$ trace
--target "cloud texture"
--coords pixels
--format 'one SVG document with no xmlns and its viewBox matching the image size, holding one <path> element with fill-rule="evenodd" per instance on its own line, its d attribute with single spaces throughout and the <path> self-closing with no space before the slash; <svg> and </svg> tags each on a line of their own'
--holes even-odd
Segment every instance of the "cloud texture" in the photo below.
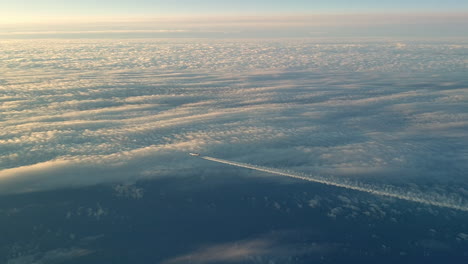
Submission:
<svg viewBox="0 0 468 264">
<path fill-rule="evenodd" d="M 81 186 L 110 182 L 131 182 L 142 178 L 186 176 L 196 173 L 208 173 L 216 165 L 203 163 L 187 156 L 187 152 L 199 152 L 222 158 L 299 171 L 386 182 L 425 185 L 442 193 L 454 192 L 466 195 L 468 114 L 467 44 L 462 42 L 436 43 L 432 42 L 308 41 L 304 40 L 260 41 L 167 40 L 155 41 L 6 41 L 2 42 L 0 89 L 0 190 L 3 194 Z"/>
</svg>

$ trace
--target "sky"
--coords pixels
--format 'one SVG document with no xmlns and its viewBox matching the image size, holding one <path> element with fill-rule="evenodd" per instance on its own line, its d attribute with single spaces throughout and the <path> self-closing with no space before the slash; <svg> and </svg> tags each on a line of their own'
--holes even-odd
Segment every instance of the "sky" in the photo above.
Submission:
<svg viewBox="0 0 468 264">
<path fill-rule="evenodd" d="M 385 1 L 363 0 L 358 1 L 340 0 L 292 0 L 288 1 L 274 0 L 258 0 L 254 1 L 244 0 L 233 1 L 201 0 L 196 1 L 190 0 L 165 1 L 161 0 L 117 0 L 113 1 L 107 0 L 98 1 L 86 0 L 79 1 L 49 0 L 39 1 L 35 0 L 9 1 L 0 1 L 2 13 L 12 15 L 52 15 L 57 16 L 80 15 L 162 15 L 187 14 L 195 15 L 200 14 L 218 14 L 241 13 L 260 14 L 283 13 L 313 13 L 334 12 L 338 13 L 349 12 L 386 12 L 390 11 L 399 12 L 459 12 L 468 10 L 468 2 L 457 0 L 412 0 L 408 1 L 402 0 Z"/>
<path fill-rule="evenodd" d="M 156 38 L 167 37 L 238 38 L 319 37 L 423 37 L 427 38 L 454 37 L 468 37 L 468 2 L 455 0 L 407 1 L 400 0 L 390 1 L 347 1 L 343 0 L 319 1 L 294 0 L 290 1 L 266 0 L 249 1 L 245 0 L 233 1 L 219 1 L 209 0 L 193 1 L 189 0 L 167 1 L 154 0 L 80 1 L 48 0 L 40 1 L 34 0 L 12 1 L 0 0 L 0 39 L 19 38 Z"/>
</svg>

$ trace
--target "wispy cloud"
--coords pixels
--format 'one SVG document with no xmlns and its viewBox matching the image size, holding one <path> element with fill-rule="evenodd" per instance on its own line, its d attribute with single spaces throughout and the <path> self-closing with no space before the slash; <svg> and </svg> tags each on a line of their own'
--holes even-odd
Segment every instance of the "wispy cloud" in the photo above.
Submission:
<svg viewBox="0 0 468 264">
<path fill-rule="evenodd" d="M 288 236 L 288 232 L 278 232 L 277 234 L 273 234 L 262 236 L 256 238 L 225 243 L 210 245 L 203 247 L 186 254 L 169 259 L 164 261 L 163 264 L 168 264 L 191 263 L 195 264 L 222 263 L 244 263 L 250 261 L 263 259 L 267 263 L 279 261 L 286 261 L 294 257 L 312 253 L 324 255 L 328 253 L 334 249 L 331 245 L 312 243 L 308 244 L 304 244 L 285 242 L 285 238 Z"/>
<path fill-rule="evenodd" d="M 63 248 L 48 251 L 44 253 L 40 253 L 27 255 L 7 260 L 6 264 L 29 264 L 33 263 L 37 264 L 56 263 L 61 263 L 79 258 L 85 256 L 89 255 L 93 253 L 93 251 L 87 249 L 77 248 Z"/>
</svg>

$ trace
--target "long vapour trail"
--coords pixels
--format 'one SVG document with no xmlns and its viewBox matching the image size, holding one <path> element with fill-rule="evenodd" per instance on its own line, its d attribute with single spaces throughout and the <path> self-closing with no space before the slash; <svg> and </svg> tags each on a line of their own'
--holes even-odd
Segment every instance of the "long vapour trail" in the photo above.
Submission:
<svg viewBox="0 0 468 264">
<path fill-rule="evenodd" d="M 385 196 L 418 203 L 440 207 L 454 209 L 468 212 L 468 204 L 461 198 L 452 197 L 436 194 L 426 194 L 414 190 L 408 191 L 403 190 L 390 186 L 381 187 L 355 182 L 348 181 L 331 177 L 305 175 L 295 172 L 284 171 L 279 169 L 264 167 L 245 163 L 237 162 L 205 156 L 199 156 L 199 158 L 215 162 L 238 167 L 245 168 L 268 173 L 319 183 L 342 188 L 364 192 L 376 195 Z"/>
</svg>

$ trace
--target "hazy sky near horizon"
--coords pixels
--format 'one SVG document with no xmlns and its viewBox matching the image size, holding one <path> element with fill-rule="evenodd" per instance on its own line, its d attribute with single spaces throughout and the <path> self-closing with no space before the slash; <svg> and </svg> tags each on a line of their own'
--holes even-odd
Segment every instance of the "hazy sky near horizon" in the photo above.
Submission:
<svg viewBox="0 0 468 264">
<path fill-rule="evenodd" d="M 89 0 L 74 1 L 64 0 L 24 0 L 12 1 L 0 0 L 0 14 L 12 16 L 40 15 L 61 16 L 75 15 L 79 16 L 94 15 L 92 16 L 121 15 L 131 16 L 140 15 L 163 15 L 186 14 L 192 15 L 205 14 L 256 14 L 289 13 L 324 13 L 329 12 L 336 13 L 359 12 L 443 12 L 459 12 L 468 11 L 468 2 L 457 0 L 384 0 L 380 1 L 366 0 L 292 0 L 288 1 L 274 0 L 258 0 L 254 1 L 242 0 L 233 1 L 201 0 L 188 0 L 166 1 L 160 0 L 103 0 L 99 1 Z"/>
<path fill-rule="evenodd" d="M 270 0 L 247 1 L 183 0 L 172 1 L 152 0 L 107 0 L 97 1 L 85 0 L 79 1 L 57 0 L 26 0 L 10 1 L 0 0 L 0 38 L 50 38 L 97 37 L 101 38 L 114 37 L 145 37 L 215 37 L 219 38 L 232 37 L 350 37 L 409 37 L 468 37 L 468 2 L 456 0 L 408 0 L 379 1 L 361 0 L 334 0 L 322 1 L 292 0 L 288 1 Z"/>
</svg>

